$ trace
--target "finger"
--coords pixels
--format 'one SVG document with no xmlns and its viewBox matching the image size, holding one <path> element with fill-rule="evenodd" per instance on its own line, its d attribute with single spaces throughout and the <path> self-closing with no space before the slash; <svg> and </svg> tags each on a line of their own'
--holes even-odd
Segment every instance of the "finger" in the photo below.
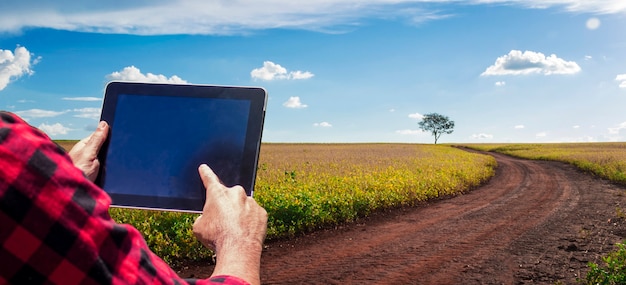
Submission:
<svg viewBox="0 0 626 285">
<path fill-rule="evenodd" d="M 199 166 L 198 170 L 204 185 L 204 186 L 207 190 L 209 189 L 211 185 L 218 183 L 219 185 L 220 181 L 217 176 L 209 166 L 205 164 L 203 164 Z"/>
<path fill-rule="evenodd" d="M 106 121 L 101 121 L 98 126 L 94 133 L 91 134 L 86 142 L 85 149 L 87 153 L 95 156 L 100 150 L 106 139 L 108 135 L 108 131 L 109 127 Z"/>
</svg>

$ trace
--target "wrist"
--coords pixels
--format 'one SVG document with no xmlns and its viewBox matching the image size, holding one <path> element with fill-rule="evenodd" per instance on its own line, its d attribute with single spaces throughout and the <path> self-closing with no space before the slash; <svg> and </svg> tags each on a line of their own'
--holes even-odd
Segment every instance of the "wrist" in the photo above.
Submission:
<svg viewBox="0 0 626 285">
<path fill-rule="evenodd" d="M 216 265 L 212 276 L 225 275 L 235 276 L 244 280 L 252 284 L 260 284 L 260 262 L 262 251 L 262 242 L 246 240 L 233 240 L 229 241 L 224 241 L 216 245 Z"/>
</svg>

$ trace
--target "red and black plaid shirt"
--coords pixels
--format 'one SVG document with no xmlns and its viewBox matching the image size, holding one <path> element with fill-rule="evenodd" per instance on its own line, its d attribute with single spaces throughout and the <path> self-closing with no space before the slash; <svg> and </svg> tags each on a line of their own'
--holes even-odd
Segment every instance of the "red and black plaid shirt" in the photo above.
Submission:
<svg viewBox="0 0 626 285">
<path fill-rule="evenodd" d="M 230 276 L 219 276 L 204 280 L 183 280 L 163 261 L 149 249 L 140 233 L 133 226 L 116 224 L 110 217 L 108 212 L 111 200 L 105 192 L 87 179 L 81 171 L 74 166 L 69 156 L 43 133 L 29 125 L 15 115 L 5 112 L 0 113 L 0 284 L 188 284 L 246 284 L 243 280 Z"/>
</svg>

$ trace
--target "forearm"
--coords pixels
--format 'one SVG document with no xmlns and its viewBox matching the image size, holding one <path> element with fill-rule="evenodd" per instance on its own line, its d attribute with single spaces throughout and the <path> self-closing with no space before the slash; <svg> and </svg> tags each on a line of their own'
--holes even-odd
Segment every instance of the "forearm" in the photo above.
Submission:
<svg viewBox="0 0 626 285">
<path fill-rule="evenodd" d="M 220 247 L 217 247 L 216 256 L 216 265 L 212 276 L 227 275 L 236 276 L 248 282 L 253 285 L 260 284 L 260 262 L 262 250 L 262 243 L 251 243 L 247 241 L 248 244 L 239 244 L 236 242 L 229 242 Z"/>
</svg>

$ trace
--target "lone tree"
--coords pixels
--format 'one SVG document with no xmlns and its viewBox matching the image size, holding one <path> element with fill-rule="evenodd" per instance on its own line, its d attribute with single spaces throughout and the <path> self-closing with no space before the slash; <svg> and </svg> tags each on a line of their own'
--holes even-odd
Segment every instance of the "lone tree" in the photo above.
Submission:
<svg viewBox="0 0 626 285">
<path fill-rule="evenodd" d="M 448 134 L 452 133 L 455 123 L 446 116 L 435 113 L 431 113 L 423 116 L 422 120 L 418 124 L 421 129 L 426 132 L 430 132 L 435 138 L 435 143 L 436 145 L 440 136 L 445 133 Z"/>
</svg>

